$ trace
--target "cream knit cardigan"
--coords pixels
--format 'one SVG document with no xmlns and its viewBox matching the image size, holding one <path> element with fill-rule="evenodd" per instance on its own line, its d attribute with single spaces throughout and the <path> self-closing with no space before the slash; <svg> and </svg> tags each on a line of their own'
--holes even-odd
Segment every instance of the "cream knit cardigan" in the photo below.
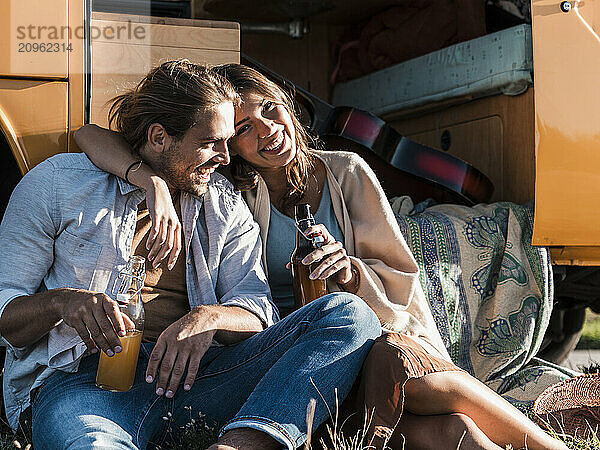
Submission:
<svg viewBox="0 0 600 450">
<path fill-rule="evenodd" d="M 381 322 L 384 330 L 402 333 L 414 338 L 431 353 L 451 361 L 437 328 L 419 281 L 418 267 L 401 233 L 389 203 L 374 173 L 364 160 L 354 153 L 335 151 L 318 151 L 311 152 L 324 163 L 334 212 L 345 239 L 345 248 L 353 263 L 360 270 L 360 282 L 357 294 L 374 310 Z M 263 246 L 263 262 L 266 269 L 265 254 L 270 215 L 270 201 L 267 186 L 261 177 L 256 189 L 244 192 L 247 203 L 260 227 Z M 335 282 L 328 280 L 329 292 L 340 290 Z"/>
</svg>

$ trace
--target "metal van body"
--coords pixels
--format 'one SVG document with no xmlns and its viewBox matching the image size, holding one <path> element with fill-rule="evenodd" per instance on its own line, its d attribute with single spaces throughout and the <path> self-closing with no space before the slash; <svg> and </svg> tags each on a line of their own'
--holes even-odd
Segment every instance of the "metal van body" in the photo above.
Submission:
<svg viewBox="0 0 600 450">
<path fill-rule="evenodd" d="M 600 135 L 600 91 L 596 87 L 600 74 L 600 3 L 592 1 L 564 3 L 562 10 L 560 2 L 545 0 L 532 0 L 535 102 L 535 147 L 536 163 L 534 244 L 552 246 L 553 261 L 558 264 L 600 265 L 600 211 L 597 207 L 600 203 L 600 154 L 598 150 Z"/>
</svg>

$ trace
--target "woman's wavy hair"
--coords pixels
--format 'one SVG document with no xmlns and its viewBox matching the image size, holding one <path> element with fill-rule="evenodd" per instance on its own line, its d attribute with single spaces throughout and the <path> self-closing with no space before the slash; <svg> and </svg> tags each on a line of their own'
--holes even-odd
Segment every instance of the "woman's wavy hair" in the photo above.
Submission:
<svg viewBox="0 0 600 450">
<path fill-rule="evenodd" d="M 235 106 L 239 105 L 239 96 L 229 81 L 210 68 L 195 64 L 186 59 L 179 59 L 166 62 L 150 71 L 135 88 L 112 99 L 112 105 L 109 111 L 109 128 L 119 131 L 137 155 L 146 142 L 148 129 L 154 123 L 160 123 L 175 141 L 180 140 L 188 130 L 194 126 L 200 119 L 199 115 L 225 102 L 232 102 Z"/>
<path fill-rule="evenodd" d="M 267 99 L 284 105 L 290 114 L 295 131 L 296 155 L 292 161 L 285 167 L 288 190 L 283 201 L 283 207 L 287 208 L 296 203 L 306 192 L 309 174 L 314 166 L 313 157 L 310 153 L 309 144 L 312 139 L 298 118 L 299 113 L 290 95 L 261 73 L 249 67 L 239 64 L 226 64 L 212 68 L 218 73 L 228 80 L 242 98 L 248 94 L 257 94 Z M 253 166 L 238 155 L 231 156 L 230 171 L 234 186 L 239 190 L 252 190 L 258 185 L 259 173 Z"/>
</svg>

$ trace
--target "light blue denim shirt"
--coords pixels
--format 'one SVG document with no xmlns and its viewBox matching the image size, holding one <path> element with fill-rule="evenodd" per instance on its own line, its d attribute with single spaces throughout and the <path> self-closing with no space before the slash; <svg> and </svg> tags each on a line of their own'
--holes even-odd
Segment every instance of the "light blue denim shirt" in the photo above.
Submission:
<svg viewBox="0 0 600 450">
<path fill-rule="evenodd" d="M 0 316 L 8 303 L 14 298 L 56 288 L 67 287 L 110 293 L 119 269 L 125 265 L 130 253 L 136 224 L 138 204 L 146 197 L 144 191 L 95 167 L 84 154 L 61 154 L 42 162 L 28 173 L 14 190 L 0 228 Z M 277 310 L 273 305 L 261 261 L 261 245 L 258 228 L 241 196 L 225 178 L 215 173 L 211 178 L 207 193 L 201 198 L 182 193 L 181 204 L 186 261 L 186 280 L 190 307 L 205 304 L 218 304 L 242 307 L 256 314 L 266 327 L 278 320 Z M 10 426 L 16 429 L 19 415 L 30 403 L 30 391 L 41 384 L 55 369 L 75 373 L 86 348 L 74 329 L 61 322 L 38 342 L 25 348 L 15 348 L 1 335 L 0 342 L 7 347 L 3 386 L 6 411 Z"/>
</svg>

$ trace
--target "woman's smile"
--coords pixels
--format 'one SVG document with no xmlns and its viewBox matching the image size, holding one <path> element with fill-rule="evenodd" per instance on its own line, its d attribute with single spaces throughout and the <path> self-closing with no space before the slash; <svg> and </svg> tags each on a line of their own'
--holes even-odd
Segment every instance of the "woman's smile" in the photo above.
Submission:
<svg viewBox="0 0 600 450">
<path fill-rule="evenodd" d="M 230 141 L 230 148 L 236 153 L 258 169 L 278 168 L 286 166 L 296 155 L 295 138 L 295 131 L 291 116 L 283 103 L 267 99 L 260 95 L 248 93 L 243 97 L 243 103 L 236 111 L 236 134 Z"/>
<path fill-rule="evenodd" d="M 269 155 L 278 155 L 287 148 L 288 140 L 286 134 L 281 131 L 276 134 L 274 139 L 268 144 L 261 149 L 260 152 Z"/>
</svg>

